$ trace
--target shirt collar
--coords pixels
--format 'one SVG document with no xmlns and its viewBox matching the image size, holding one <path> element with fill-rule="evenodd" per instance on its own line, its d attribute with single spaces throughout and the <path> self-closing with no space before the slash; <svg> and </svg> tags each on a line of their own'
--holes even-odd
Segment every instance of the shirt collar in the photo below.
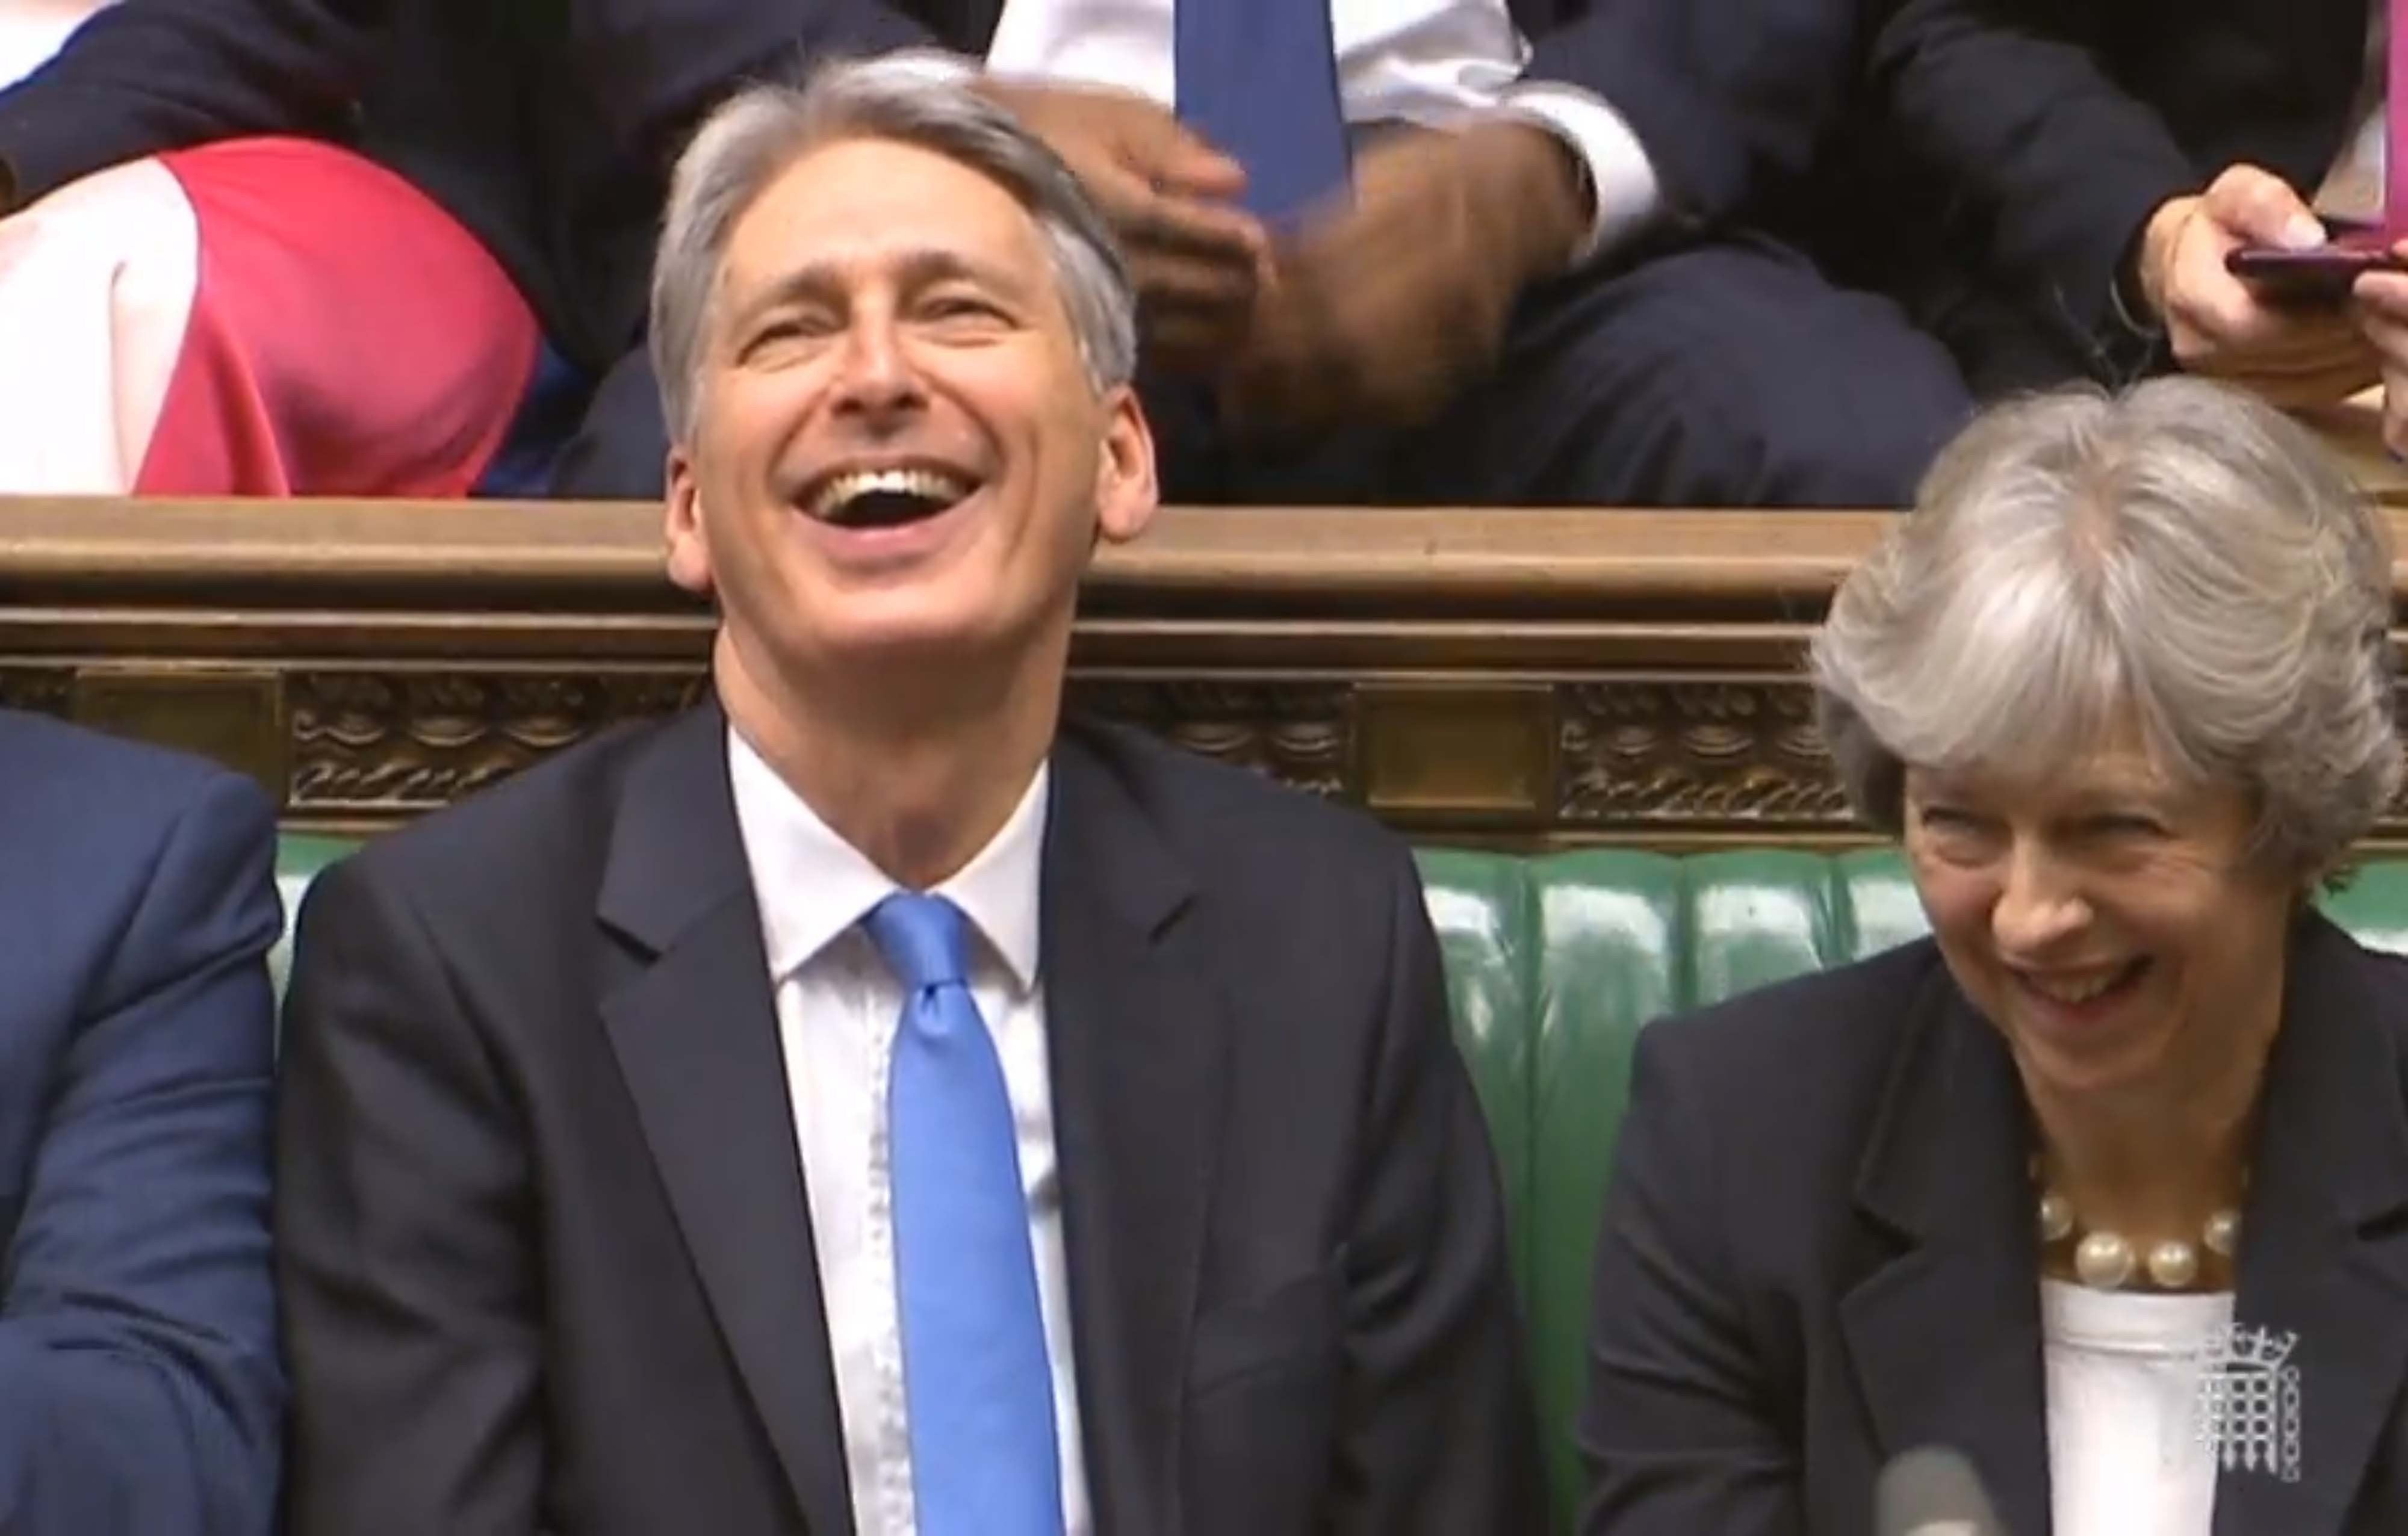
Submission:
<svg viewBox="0 0 2408 1536">
<path fill-rule="evenodd" d="M 738 826 L 758 905 L 772 980 L 781 981 L 810 961 L 901 885 L 833 830 L 769 766 L 731 724 L 726 737 L 730 777 Z M 1048 804 L 1049 764 L 1040 763 L 1012 813 L 982 849 L 932 893 L 951 898 L 1005 965 L 1021 992 L 1034 988 L 1038 976 L 1039 870 Z"/>
</svg>

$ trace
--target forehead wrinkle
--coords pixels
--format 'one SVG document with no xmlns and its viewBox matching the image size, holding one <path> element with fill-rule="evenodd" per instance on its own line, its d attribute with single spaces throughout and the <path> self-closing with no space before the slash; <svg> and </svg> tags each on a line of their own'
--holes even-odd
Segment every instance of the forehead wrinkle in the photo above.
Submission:
<svg viewBox="0 0 2408 1536">
<path fill-rule="evenodd" d="M 971 281 L 1020 304 L 1036 305 L 1050 292 L 1052 309 L 1068 323 L 1069 303 L 1036 221 L 1010 191 L 969 167 L 957 167 L 1010 201 L 1017 216 L 1010 232 L 1018 264 L 934 238 L 925 228 L 847 234 L 833 249 L 814 252 L 799 266 L 762 279 L 760 293 L 745 301 L 737 315 L 743 317 L 819 291 L 837 296 L 862 273 L 891 274 L 907 292 L 954 280 Z M 728 291 L 740 267 L 749 231 L 765 206 L 778 199 L 788 179 L 824 150 L 798 161 L 738 217 L 712 287 L 710 311 L 714 320 L 724 311 Z M 1038 267 L 1042 278 L 1034 280 L 1019 266 Z"/>
</svg>

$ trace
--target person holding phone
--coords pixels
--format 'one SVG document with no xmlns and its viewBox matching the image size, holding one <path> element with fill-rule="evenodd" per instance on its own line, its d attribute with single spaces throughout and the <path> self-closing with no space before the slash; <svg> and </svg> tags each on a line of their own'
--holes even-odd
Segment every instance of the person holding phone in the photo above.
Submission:
<svg viewBox="0 0 2408 1536">
<path fill-rule="evenodd" d="M 1904 0 L 1877 29 L 1870 66 L 1881 108 L 1917 179 L 1942 194 L 1952 225 L 1979 235 L 1983 262 L 2022 309 L 2083 354 L 2092 376 L 2114 381 L 2169 367 L 2221 379 L 2287 408 L 2336 404 L 2408 363 L 2408 280 L 2357 276 L 2353 267 L 2386 258 L 2351 236 L 2379 220 L 2387 31 L 2385 0 Z M 2395 441 L 2408 440 L 2406 419 L 2386 426 Z"/>
<path fill-rule="evenodd" d="M 2203 191 L 2170 198 L 2153 213 L 2142 236 L 2126 292 L 2139 294 L 2140 309 L 2162 328 L 2173 363 L 2186 371 L 2226 379 L 2284 407 L 2332 405 L 2381 380 L 2384 364 L 2357 297 L 2353 276 L 2389 257 L 2377 246 L 2344 244 L 2291 185 L 2269 170 L 2243 163 L 2225 169 Z"/>
</svg>

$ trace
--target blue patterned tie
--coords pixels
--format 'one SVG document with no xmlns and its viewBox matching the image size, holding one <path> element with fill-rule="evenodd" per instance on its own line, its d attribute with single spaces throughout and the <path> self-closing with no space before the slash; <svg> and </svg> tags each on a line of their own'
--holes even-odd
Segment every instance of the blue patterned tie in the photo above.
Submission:
<svg viewBox="0 0 2408 1536">
<path fill-rule="evenodd" d="M 1062 1536 L 1063 1518 L 1052 1381 L 1012 1112 L 996 1050 L 966 983 L 964 915 L 949 899 L 900 892 L 881 902 L 866 918 L 866 928 L 908 992 L 892 1056 L 889 1097 L 893 1225 L 918 1536 Z"/>
<path fill-rule="evenodd" d="M 1175 0 L 1174 80 L 1179 116 L 1214 147 L 1235 158 L 1248 173 L 1245 205 L 1264 220 L 1283 221 L 1347 181 L 1349 152 L 1336 66 L 1328 0 Z"/>
</svg>

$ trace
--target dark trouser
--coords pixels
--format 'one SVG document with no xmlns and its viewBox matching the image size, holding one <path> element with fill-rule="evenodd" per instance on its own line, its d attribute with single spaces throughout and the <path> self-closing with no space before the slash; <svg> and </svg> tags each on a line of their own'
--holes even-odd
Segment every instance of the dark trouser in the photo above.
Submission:
<svg viewBox="0 0 2408 1536">
<path fill-rule="evenodd" d="M 1499 505 L 1892 507 L 1906 504 L 1932 454 L 1972 411 L 1972 395 L 1950 353 L 1885 297 L 1835 287 L 1800 253 L 1754 239 L 1684 250 L 1618 272 L 1582 273 L 1530 294 L 1515 314 L 1498 369 L 1427 426 L 1406 433 L 1340 432 L 1299 452 L 1270 452 L 1226 441 L 1198 391 L 1154 380 L 1141 385 L 1159 443 L 1166 498 L 1184 503 L 1283 502 Z M 559 495 L 652 496 L 660 494 L 665 439 L 651 374 L 637 352 L 607 375 L 555 483 Z"/>
<path fill-rule="evenodd" d="M 586 409 L 583 423 L 555 463 L 551 491 L 555 496 L 582 499 L 657 499 L 664 495 L 667 440 L 656 382 L 645 347 L 629 351 L 605 374 Z"/>
</svg>

